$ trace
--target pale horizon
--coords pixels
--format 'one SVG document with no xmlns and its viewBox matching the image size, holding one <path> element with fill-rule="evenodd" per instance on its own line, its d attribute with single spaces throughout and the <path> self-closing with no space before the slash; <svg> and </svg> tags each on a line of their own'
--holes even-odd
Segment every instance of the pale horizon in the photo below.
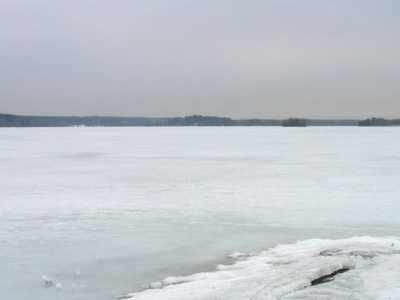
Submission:
<svg viewBox="0 0 400 300">
<path fill-rule="evenodd" d="M 2 15 L 0 22 L 0 112 L 19 115 L 60 116 L 182 117 L 196 114 L 243 119 L 283 119 L 291 116 L 309 119 L 363 119 L 375 116 L 389 119 L 398 118 L 400 109 L 400 20 L 400 2 L 393 0 L 379 1 L 326 1 L 306 0 L 301 2 L 288 0 L 254 1 L 156 1 L 83 2 L 75 0 L 58 2 L 49 0 L 21 1 L 4 0 L 0 4 Z"/>
</svg>

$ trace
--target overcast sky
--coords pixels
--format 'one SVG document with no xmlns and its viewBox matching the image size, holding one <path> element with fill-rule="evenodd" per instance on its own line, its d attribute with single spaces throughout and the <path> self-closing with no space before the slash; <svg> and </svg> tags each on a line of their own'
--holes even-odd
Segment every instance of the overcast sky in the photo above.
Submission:
<svg viewBox="0 0 400 300">
<path fill-rule="evenodd" d="M 235 118 L 283 118 L 291 116 L 310 118 L 366 118 L 372 116 L 391 118 L 400 117 L 400 0 L 179 0 L 0 0 L 0 112 L 30 115 L 101 115 L 167 117 L 197 114 L 223 116 Z"/>
</svg>

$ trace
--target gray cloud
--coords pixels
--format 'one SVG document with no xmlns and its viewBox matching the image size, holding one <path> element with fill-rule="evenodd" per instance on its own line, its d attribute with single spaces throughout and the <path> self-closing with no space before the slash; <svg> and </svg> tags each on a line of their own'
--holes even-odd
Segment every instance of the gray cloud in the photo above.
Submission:
<svg viewBox="0 0 400 300">
<path fill-rule="evenodd" d="M 196 113 L 244 118 L 258 118 L 296 116 L 330 118 L 360 118 L 372 116 L 399 117 L 400 75 L 400 4 L 397 0 L 387 1 L 324 1 L 318 0 L 232 1 L 126 1 L 52 1 L 48 0 L 20 1 L 3 0 L 0 6 L 0 112 L 46 115 L 91 115 L 176 116 Z"/>
</svg>

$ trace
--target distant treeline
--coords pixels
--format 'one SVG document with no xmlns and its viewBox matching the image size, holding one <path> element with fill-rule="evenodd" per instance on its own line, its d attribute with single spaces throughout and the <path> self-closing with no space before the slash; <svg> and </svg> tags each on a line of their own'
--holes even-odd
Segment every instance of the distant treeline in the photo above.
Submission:
<svg viewBox="0 0 400 300">
<path fill-rule="evenodd" d="M 306 127 L 307 125 L 306 119 L 298 118 L 294 118 L 292 117 L 282 121 L 281 125 L 284 127 Z"/>
<path fill-rule="evenodd" d="M 172 118 L 168 119 L 164 126 L 278 126 L 281 124 L 281 120 L 273 120 L 253 119 L 235 120 L 230 118 L 224 117 L 206 116 L 196 115 L 191 116 Z"/>
<path fill-rule="evenodd" d="M 382 118 L 377 118 L 373 117 L 361 121 L 359 122 L 359 126 L 400 126 L 400 119 L 392 119 L 390 120 Z"/>
<path fill-rule="evenodd" d="M 68 117 L 42 116 L 26 116 L 6 114 L 0 114 L 0 127 L 55 127 L 78 126 L 155 126 L 160 124 L 164 124 L 167 120 L 167 118 L 157 118 L 135 117 L 112 117 L 92 116 L 78 117 L 74 116 Z"/>
<path fill-rule="evenodd" d="M 114 117 L 92 116 L 79 117 L 73 116 L 68 117 L 44 116 L 28 116 L 5 114 L 0 114 L 0 127 L 55 127 L 78 126 L 282 126 L 293 127 L 316 126 L 389 126 L 400 125 L 400 119 L 390 120 L 386 120 L 382 118 L 371 118 L 364 120 L 334 120 L 290 118 L 284 120 L 274 119 L 234 119 L 223 117 L 195 115 L 183 117 L 169 118 L 126 117 Z"/>
</svg>

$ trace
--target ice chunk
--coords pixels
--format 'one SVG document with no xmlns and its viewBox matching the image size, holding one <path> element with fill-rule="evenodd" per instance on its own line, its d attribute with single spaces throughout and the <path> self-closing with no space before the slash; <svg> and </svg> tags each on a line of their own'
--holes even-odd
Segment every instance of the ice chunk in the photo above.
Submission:
<svg viewBox="0 0 400 300">
<path fill-rule="evenodd" d="M 46 275 L 43 275 L 42 278 L 44 285 L 49 287 L 50 286 L 53 284 L 52 279 Z"/>
<path fill-rule="evenodd" d="M 160 281 L 155 281 L 157 282 L 153 282 L 149 284 L 149 288 L 154 289 L 161 289 L 163 287 L 163 283 Z"/>
</svg>

